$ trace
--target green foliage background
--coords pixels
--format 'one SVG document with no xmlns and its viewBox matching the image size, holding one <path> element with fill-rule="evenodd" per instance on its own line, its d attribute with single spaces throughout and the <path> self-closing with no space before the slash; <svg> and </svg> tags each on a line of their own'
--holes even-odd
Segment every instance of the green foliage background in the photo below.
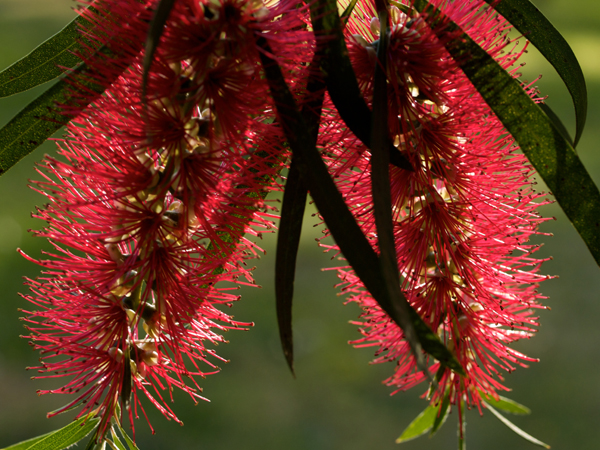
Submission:
<svg viewBox="0 0 600 450">
<path fill-rule="evenodd" d="M 276 326 L 273 287 L 274 236 L 265 236 L 261 244 L 268 254 L 257 262 L 256 279 L 263 289 L 242 289 L 243 299 L 232 310 L 238 320 L 254 321 L 257 325 L 248 332 L 229 332 L 230 344 L 219 347 L 219 354 L 231 360 L 218 375 L 211 376 L 201 383 L 212 402 L 192 406 L 190 399 L 176 392 L 174 409 L 186 425 L 182 428 L 147 408 L 157 435 L 152 436 L 143 418 L 137 422 L 136 437 L 141 450 L 170 448 L 229 449 L 391 449 L 398 447 L 393 441 L 426 404 L 419 397 L 425 387 L 389 397 L 390 389 L 380 384 L 394 366 L 371 366 L 372 349 L 353 349 L 345 342 L 358 337 L 355 326 L 347 324 L 360 313 L 355 305 L 345 305 L 332 287 L 337 281 L 333 272 L 320 272 L 320 268 L 335 264 L 313 242 L 320 232 L 315 218 L 308 218 L 299 257 L 294 313 L 297 379 L 292 378 L 283 358 Z M 507 384 L 514 390 L 506 395 L 532 408 L 532 416 L 514 417 L 515 424 L 558 449 L 595 449 L 600 438 L 600 362 L 600 272 L 582 242 L 557 206 L 544 207 L 543 215 L 558 218 L 543 225 L 543 231 L 554 233 L 554 237 L 539 237 L 545 244 L 543 255 L 554 255 L 554 260 L 543 265 L 543 273 L 560 274 L 560 278 L 543 283 L 541 291 L 550 298 L 544 302 L 553 310 L 541 313 L 542 326 L 534 340 L 519 343 L 518 348 L 542 361 L 507 376 Z M 46 200 L 25 187 L 29 178 L 39 178 L 32 166 L 46 153 L 54 153 L 54 144 L 47 143 L 0 178 L 0 288 L 2 292 L 0 323 L 0 447 L 59 428 L 72 418 L 67 415 L 47 420 L 44 414 L 67 402 L 58 395 L 38 397 L 35 389 L 59 386 L 53 381 L 30 381 L 24 367 L 36 364 L 38 356 L 19 335 L 24 333 L 18 308 L 30 308 L 17 294 L 24 291 L 21 276 L 35 277 L 40 270 L 16 254 L 17 246 L 36 258 L 47 245 L 42 239 L 33 239 L 26 230 L 44 225 L 30 218 L 30 212 Z M 596 182 L 600 182 L 600 3 L 596 0 L 533 0 L 569 41 L 581 64 L 588 83 L 589 101 L 588 125 L 577 151 Z M 0 0 L 0 70 L 16 60 L 64 26 L 73 16 L 71 0 Z M 467 414 L 468 447 L 478 449 L 532 448 L 488 414 L 481 419 L 475 410 Z M 531 80 L 541 73 L 545 76 L 537 83 L 553 108 L 573 130 L 571 101 L 559 78 L 537 53 L 531 49 L 525 59 L 524 78 Z M 456 449 L 455 412 L 433 441 L 423 438 L 402 445 L 406 449 Z M 0 127 L 41 91 L 37 90 L 0 100 Z"/>
</svg>

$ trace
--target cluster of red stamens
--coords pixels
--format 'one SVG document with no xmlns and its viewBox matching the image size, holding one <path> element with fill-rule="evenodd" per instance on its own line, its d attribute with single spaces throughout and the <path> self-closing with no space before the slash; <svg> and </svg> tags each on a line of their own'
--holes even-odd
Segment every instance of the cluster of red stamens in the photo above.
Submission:
<svg viewBox="0 0 600 450">
<path fill-rule="evenodd" d="M 35 188 L 50 200 L 35 216 L 49 223 L 38 235 L 48 238 L 56 249 L 49 259 L 33 260 L 45 268 L 43 278 L 27 281 L 33 293 L 26 298 L 39 307 L 26 318 L 34 346 L 42 351 L 40 370 L 44 377 L 71 376 L 65 387 L 44 392 L 76 394 L 74 399 L 57 413 L 83 403 L 81 415 L 96 410 L 102 418 L 101 438 L 122 405 L 131 419 L 138 413 L 141 391 L 168 417 L 178 420 L 162 397 L 175 386 L 202 400 L 195 378 L 217 371 L 214 351 L 204 346 L 224 341 L 221 331 L 250 325 L 237 322 L 218 308 L 237 299 L 222 282 L 254 283 L 244 261 L 256 255 L 257 246 L 243 236 L 271 228 L 273 216 L 263 202 L 267 191 L 280 188 L 276 178 L 289 157 L 276 113 L 259 59 L 258 38 L 264 40 L 298 98 L 303 91 L 314 46 L 305 3 L 300 1 L 182 0 L 175 2 L 145 81 L 141 50 L 156 1 L 103 0 L 85 13 L 96 28 L 86 38 L 104 48 L 100 56 L 82 56 L 90 68 L 86 76 L 108 88 L 86 108 L 64 107 L 68 113 L 77 113 L 60 145 L 60 158 L 47 157 Z M 438 373 L 439 386 L 431 395 L 433 403 L 448 395 L 454 404 L 480 405 L 482 398 L 503 389 L 499 368 L 508 371 L 530 359 L 507 345 L 532 333 L 537 323 L 530 310 L 538 307 L 536 285 L 543 277 L 536 273 L 541 261 L 531 256 L 537 247 L 526 244 L 542 219 L 534 210 L 542 203 L 532 187 L 532 171 L 512 140 L 446 50 L 437 32 L 407 2 L 390 8 L 388 63 L 389 137 L 414 171 L 391 167 L 391 190 L 395 241 L 402 288 L 410 304 L 456 356 L 467 374 L 462 377 L 430 359 L 430 370 Z M 329 170 L 361 228 L 376 249 L 377 240 L 370 182 L 370 151 L 351 134 L 326 95 L 318 142 Z M 363 337 L 354 345 L 378 347 L 376 362 L 397 361 L 396 369 L 386 383 L 401 391 L 425 380 L 400 329 L 381 309 L 350 268 L 341 268 L 342 287 L 364 310 L 360 324 Z M 440 1 L 432 1 L 509 71 L 521 53 L 508 49 L 507 26 L 482 0 Z M 347 48 L 364 98 L 371 105 L 379 26 L 373 2 L 359 1 L 345 30 Z M 95 95 L 79 88 L 82 98 Z"/>
</svg>

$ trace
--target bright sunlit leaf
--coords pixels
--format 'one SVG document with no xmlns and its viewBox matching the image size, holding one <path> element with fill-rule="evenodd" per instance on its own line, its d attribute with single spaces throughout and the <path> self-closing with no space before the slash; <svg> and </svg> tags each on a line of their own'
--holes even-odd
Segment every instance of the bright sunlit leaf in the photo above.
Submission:
<svg viewBox="0 0 600 450">
<path fill-rule="evenodd" d="M 525 406 L 520 404 L 515 401 L 499 395 L 498 400 L 496 400 L 490 397 L 485 397 L 485 402 L 489 405 L 506 412 L 517 415 L 527 415 L 531 414 L 531 410 Z"/>
<path fill-rule="evenodd" d="M 486 406 L 501 422 L 518 435 L 524 439 L 538 446 L 549 449 L 550 446 L 532 436 L 521 429 L 514 424 L 501 414 L 494 408 L 486 402 L 483 402 L 484 406 Z"/>
<path fill-rule="evenodd" d="M 431 437 L 438 431 L 448 418 L 450 411 L 450 391 L 448 390 L 445 394 L 438 410 L 438 413 L 434 422 L 433 426 L 431 430 Z"/>
<path fill-rule="evenodd" d="M 396 443 L 401 443 L 409 441 L 418 437 L 428 432 L 433 426 L 437 416 L 438 408 L 430 404 L 426 409 L 421 412 L 408 426 L 396 440 Z"/>
<path fill-rule="evenodd" d="M 58 430 L 14 445 L 6 448 L 3 450 L 61 450 L 70 446 L 78 442 L 89 434 L 97 425 L 99 418 L 91 418 L 88 416 L 81 418 Z"/>
</svg>

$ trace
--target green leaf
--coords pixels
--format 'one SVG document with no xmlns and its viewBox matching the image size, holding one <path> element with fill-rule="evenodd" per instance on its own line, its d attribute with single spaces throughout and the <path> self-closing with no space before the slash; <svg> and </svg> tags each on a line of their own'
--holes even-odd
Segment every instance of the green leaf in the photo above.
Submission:
<svg viewBox="0 0 600 450">
<path fill-rule="evenodd" d="M 60 450 L 70 446 L 78 442 L 89 434 L 96 426 L 100 419 L 87 416 L 81 418 L 58 430 L 14 445 L 6 448 L 3 450 Z"/>
<path fill-rule="evenodd" d="M 494 408 L 490 405 L 484 401 L 483 404 L 504 424 L 514 432 L 521 437 L 526 440 L 536 445 L 549 449 L 550 446 L 530 435 L 518 427 L 501 414 Z"/>
<path fill-rule="evenodd" d="M 494 407 L 509 413 L 517 415 L 527 415 L 531 414 L 531 410 L 525 406 L 518 403 L 513 400 L 500 396 L 498 400 L 493 399 L 495 398 L 485 396 L 485 403 Z"/>
<path fill-rule="evenodd" d="M 410 307 L 400 288 L 400 280 L 393 227 L 391 194 L 389 168 L 390 163 L 389 152 L 390 143 L 388 125 L 388 110 L 386 69 L 388 45 L 388 16 L 386 7 L 382 4 L 378 12 L 381 25 L 381 37 L 378 44 L 377 53 L 378 62 L 375 66 L 373 100 L 371 148 L 371 187 L 373 198 L 373 207 L 377 234 L 380 266 L 388 294 L 398 311 L 397 316 L 405 338 L 411 347 L 412 352 L 416 359 L 418 368 L 430 378 L 426 362 L 409 313 Z M 400 299 L 397 303 L 392 299 Z"/>
<path fill-rule="evenodd" d="M 111 428 L 111 435 L 113 439 L 115 446 L 120 450 L 127 450 L 119 438 L 118 434 L 115 432 L 115 428 L 117 429 L 125 441 L 129 450 L 139 450 L 139 449 L 122 427 L 117 421 Z"/>
<path fill-rule="evenodd" d="M 63 126 L 71 120 L 72 116 L 60 112 L 56 104 L 68 104 L 72 105 L 76 102 L 81 109 L 94 99 L 88 93 L 94 92 L 100 95 L 113 80 L 108 80 L 102 85 L 80 76 L 77 80 L 77 87 L 63 79 L 59 81 L 30 103 L 0 130 L 0 175 L 4 173 L 24 157 L 34 150 Z M 85 64 L 81 64 L 78 68 L 73 71 L 74 75 L 86 75 L 89 70 Z M 86 95 L 82 97 L 77 95 L 78 90 L 86 90 Z M 109 52 L 104 47 L 98 52 Z M 86 98 L 88 102 L 83 102 L 81 98 Z M 119 74 L 113 74 L 115 80 Z"/>
<path fill-rule="evenodd" d="M 450 392 L 451 391 L 447 390 L 444 396 L 432 427 L 430 437 L 432 437 L 446 421 L 449 415 L 450 409 L 449 410 L 450 400 Z"/>
<path fill-rule="evenodd" d="M 260 56 L 271 93 L 275 102 L 279 117 L 285 117 L 282 126 L 294 155 L 297 159 L 302 181 L 308 189 L 335 240 L 346 258 L 371 294 L 385 311 L 400 327 L 403 323 L 399 317 L 402 303 L 407 304 L 412 324 L 416 330 L 416 334 L 424 350 L 442 363 L 461 374 L 465 374 L 460 364 L 408 303 L 403 296 L 392 300 L 389 295 L 381 272 L 379 259 L 349 210 L 336 186 L 311 138 L 309 130 L 304 119 L 298 110 L 293 96 L 289 90 L 280 68 L 276 62 L 267 55 L 272 53 L 265 38 L 261 36 L 255 41 L 262 50 Z"/>
<path fill-rule="evenodd" d="M 139 450 L 138 446 L 137 446 L 125 431 L 120 425 L 117 425 L 120 432 L 128 446 L 129 450 Z"/>
<path fill-rule="evenodd" d="M 276 307 L 280 338 L 285 358 L 294 375 L 293 358 L 292 305 L 297 253 L 299 247 L 301 231 L 308 191 L 300 177 L 300 172 L 296 159 L 292 158 L 285 187 L 283 199 L 277 244 L 275 271 L 275 281 Z M 318 42 L 316 51 L 311 62 L 307 84 L 307 92 L 303 102 L 301 114 L 306 123 L 310 133 L 311 142 L 315 145 L 318 137 L 320 118 L 324 99 L 325 87 L 323 80 L 317 69 L 324 52 L 324 46 L 322 42 Z"/>
<path fill-rule="evenodd" d="M 402 3 L 401 4 L 399 0 L 391 0 L 389 3 L 394 6 L 398 8 L 401 11 L 408 15 L 411 11 L 412 10 L 411 7 Z"/>
<path fill-rule="evenodd" d="M 155 10 L 149 26 L 148 35 L 145 44 L 143 63 L 143 68 L 142 89 L 143 97 L 145 98 L 148 74 L 152 63 L 157 46 L 164 30 L 164 26 L 176 1 L 174 0 L 160 0 Z"/>
<path fill-rule="evenodd" d="M 0 74 L 0 97 L 4 97 L 28 90 L 55 78 L 82 62 L 76 54 L 90 52 L 90 48 L 94 48 L 94 43 L 86 39 L 82 39 L 79 30 L 83 29 L 87 31 L 93 29 L 92 24 L 82 16 L 78 16 L 59 32 L 40 45 L 30 53 L 4 70 Z"/>
<path fill-rule="evenodd" d="M 28 105 L 0 130 L 0 174 L 4 173 L 21 159 L 34 150 L 53 134 L 69 121 L 71 117 L 59 114 L 55 107 L 55 102 L 67 102 L 68 92 L 71 87 L 64 81 L 61 81 L 49 89 Z"/>
<path fill-rule="evenodd" d="M 341 16 L 341 20 L 344 26 L 345 27 L 356 5 L 358 0 L 351 0 L 350 2 L 343 12 Z"/>
<path fill-rule="evenodd" d="M 109 446 L 114 450 L 128 450 L 115 434 L 113 434 L 112 439 L 107 439 L 106 441 Z"/>
<path fill-rule="evenodd" d="M 294 158 L 290 165 L 283 198 L 277 243 L 275 270 L 275 281 L 276 309 L 281 343 L 286 361 L 294 374 L 293 359 L 292 312 L 292 305 L 297 254 L 299 246 L 304 212 L 308 193 L 300 179 L 300 171 Z"/>
<path fill-rule="evenodd" d="M 44 439 L 48 436 L 55 432 L 51 432 L 40 436 L 26 440 L 8 447 L 7 447 L 2 450 L 26 450 L 33 445 L 38 442 Z"/>
<path fill-rule="evenodd" d="M 428 432 L 433 427 L 437 414 L 438 408 L 430 404 L 426 409 L 421 412 L 408 426 L 396 440 L 395 443 L 401 443 L 409 441 L 418 437 Z"/>
<path fill-rule="evenodd" d="M 561 133 L 562 137 L 572 146 L 575 147 L 571 137 L 568 132 L 565 126 L 560 119 L 554 112 L 550 107 L 550 106 L 545 103 L 538 103 L 538 105 L 546 115 L 552 122 L 557 131 Z"/>
<path fill-rule="evenodd" d="M 337 9 L 337 4 L 335 0 L 322 0 L 309 3 L 313 27 L 317 33 L 323 36 L 326 47 L 325 54 L 321 64 L 321 71 L 325 76 L 325 80 L 330 97 L 343 120 L 349 128 L 366 147 L 371 148 L 371 138 L 372 114 L 361 93 L 348 55 L 348 51 L 344 41 L 343 28 Z M 412 171 L 412 165 L 402 154 L 399 150 L 390 143 L 388 149 L 390 153 L 390 162 L 400 168 Z"/>
<path fill-rule="evenodd" d="M 107 443 L 110 445 L 113 450 L 128 450 L 125 446 L 121 441 L 119 437 L 115 431 L 114 426 L 111 426 L 110 431 L 111 436 L 112 440 L 107 439 Z"/>
<path fill-rule="evenodd" d="M 556 128 L 552 121 L 521 87 L 520 83 L 497 64 L 490 56 L 463 32 L 459 37 L 450 40 L 442 39 L 447 49 L 496 115 L 517 142 L 524 153 L 548 186 L 565 213 L 585 242 L 596 261 L 600 266 L 600 193 L 573 148 Z M 443 34 L 461 29 L 438 11 L 425 15 L 436 33 Z M 414 6 L 420 11 L 432 6 L 424 0 L 415 0 Z M 447 26 L 435 26 L 442 23 Z"/>
<path fill-rule="evenodd" d="M 576 133 L 573 147 L 577 144 L 585 126 L 587 111 L 587 90 L 585 80 L 580 66 L 572 50 L 567 42 L 542 13 L 529 0 L 502 0 L 498 3 L 494 0 L 484 0 L 504 17 L 533 44 L 555 69 L 564 82 L 571 95 L 575 109 L 576 127 Z"/>
</svg>

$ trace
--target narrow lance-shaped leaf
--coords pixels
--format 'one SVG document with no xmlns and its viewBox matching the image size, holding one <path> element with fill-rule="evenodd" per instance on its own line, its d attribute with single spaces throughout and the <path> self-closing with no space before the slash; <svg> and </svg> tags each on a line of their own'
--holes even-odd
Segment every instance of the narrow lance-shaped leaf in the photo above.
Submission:
<svg viewBox="0 0 600 450">
<path fill-rule="evenodd" d="M 0 97 L 10 96 L 27 90 L 54 79 L 81 62 L 77 54 L 84 52 L 89 53 L 94 47 L 94 43 L 87 39 L 83 38 L 78 30 L 83 29 L 90 30 L 94 26 L 82 16 L 78 16 L 60 31 L 37 47 L 30 53 L 7 68 L 0 73 Z"/>
<path fill-rule="evenodd" d="M 164 26 L 174 5 L 176 0 L 160 0 L 157 6 L 150 23 L 148 34 L 145 45 L 143 64 L 142 89 L 143 98 L 145 98 L 148 76 L 157 46 L 164 30 Z"/>
<path fill-rule="evenodd" d="M 128 450 L 125 446 L 121 441 L 116 433 L 112 427 L 111 428 L 110 432 L 111 436 L 111 440 L 107 440 L 107 442 L 113 450 Z"/>
<path fill-rule="evenodd" d="M 303 218 L 308 192 L 306 187 L 300 178 L 300 173 L 296 159 L 292 158 L 284 191 L 277 243 L 275 270 L 275 282 L 276 308 L 280 338 L 285 358 L 293 374 L 294 372 L 293 357 L 292 307 L 297 253 L 299 246 Z M 319 61 L 323 54 L 323 43 L 318 43 L 317 50 L 311 62 L 310 76 L 307 82 L 306 94 L 301 113 L 309 128 L 312 145 L 316 145 L 317 140 L 325 87 L 321 76 L 316 69 L 319 65 Z"/>
<path fill-rule="evenodd" d="M 99 419 L 85 416 L 56 431 L 22 442 L 6 448 L 3 450 L 61 450 L 70 446 L 78 442 L 89 434 L 97 425 Z"/>
<path fill-rule="evenodd" d="M 570 145 L 574 147 L 574 143 L 568 131 L 562 121 L 550 107 L 550 106 L 545 103 L 538 103 L 538 105 L 553 123 L 557 131 L 560 132 L 563 137 Z"/>
<path fill-rule="evenodd" d="M 343 27 L 338 13 L 336 0 L 321 0 L 310 3 L 312 23 L 317 36 L 321 36 L 326 44 L 325 57 L 322 61 L 321 68 L 331 98 L 341 117 L 349 128 L 366 147 L 371 148 L 371 137 L 372 113 L 361 94 L 348 54 L 343 35 Z M 413 170 L 412 165 L 391 142 L 388 148 L 390 155 L 390 162 L 398 167 L 408 170 Z"/>
<path fill-rule="evenodd" d="M 490 405 L 484 401 L 483 405 L 487 408 L 504 424 L 510 429 L 518 435 L 524 439 L 536 445 L 549 449 L 550 447 L 549 445 L 537 439 L 524 431 L 518 427 L 501 414 L 494 408 Z"/>
<path fill-rule="evenodd" d="M 4 448 L 3 450 L 26 450 L 33 445 L 42 440 L 54 432 L 50 432 L 43 435 L 32 438 Z"/>
<path fill-rule="evenodd" d="M 350 2 L 343 12 L 341 16 L 341 20 L 344 25 L 344 27 L 347 23 L 358 1 L 359 0 L 351 0 Z"/>
<path fill-rule="evenodd" d="M 291 148 L 298 161 L 302 180 L 308 189 L 328 227 L 344 255 L 371 294 L 389 316 L 400 326 L 398 303 L 407 301 L 402 297 L 392 302 L 379 267 L 379 260 L 345 203 L 328 172 L 327 168 L 315 146 L 311 142 L 308 129 L 303 118 L 298 110 L 277 63 L 268 56 L 271 54 L 265 37 L 257 37 L 257 45 L 263 50 L 260 55 L 270 89 L 276 105 L 279 117 L 284 119 L 282 125 Z M 409 313 L 418 338 L 424 350 L 446 365 L 459 373 L 464 374 L 462 367 L 415 311 L 409 307 Z"/>
<path fill-rule="evenodd" d="M 438 410 L 437 415 L 434 422 L 432 427 L 430 436 L 433 436 L 441 427 L 446 421 L 450 411 L 450 390 L 447 390 L 445 394 Z"/>
<path fill-rule="evenodd" d="M 64 80 L 59 81 L 30 103 L 0 130 L 0 175 L 4 173 L 21 159 L 33 151 L 52 135 L 71 120 L 72 116 L 63 113 L 57 108 L 56 104 L 72 104 L 75 98 L 81 108 L 86 106 L 76 92 L 79 89 L 85 89 L 89 92 L 102 93 L 111 80 L 107 80 L 101 85 L 91 79 L 78 78 L 78 85 L 76 89 L 71 83 Z M 88 68 L 82 63 L 74 72 L 75 75 L 87 74 Z M 93 100 L 92 96 L 86 94 L 88 104 Z M 115 74 L 115 78 L 119 75 Z"/>
<path fill-rule="evenodd" d="M 135 444 L 131 438 L 123 428 L 117 423 L 116 426 L 127 444 L 129 450 L 139 450 L 138 446 Z"/>
<path fill-rule="evenodd" d="M 374 213 L 378 243 L 380 268 L 385 281 L 385 285 L 391 299 L 401 299 L 397 304 L 399 321 L 407 342 L 411 345 L 411 349 L 416 358 L 419 369 L 431 378 L 416 335 L 416 331 L 412 325 L 409 312 L 410 307 L 400 289 L 400 280 L 393 229 L 389 167 L 390 162 L 388 149 L 391 141 L 388 136 L 388 112 L 386 68 L 388 44 L 388 13 L 385 3 L 381 0 L 376 2 L 380 24 L 380 36 L 377 52 L 378 61 L 375 67 L 374 82 L 371 147 L 371 183 Z"/>
<path fill-rule="evenodd" d="M 297 162 L 293 159 L 290 165 L 283 198 L 277 242 L 275 277 L 276 310 L 281 343 L 286 360 L 293 374 L 294 373 L 293 354 L 292 313 L 292 305 L 297 253 L 299 246 L 303 218 L 307 196 L 307 191 L 300 178 L 300 173 Z"/>
<path fill-rule="evenodd" d="M 573 146 L 577 145 L 585 125 L 587 113 L 587 90 L 584 76 L 577 59 L 568 43 L 550 22 L 529 0 L 484 0 L 504 17 L 534 45 L 555 69 L 564 82 L 571 95 L 575 109 L 576 127 L 576 133 Z"/>
<path fill-rule="evenodd" d="M 449 52 L 489 106 L 515 140 L 552 192 L 557 201 L 584 241 L 598 264 L 600 265 L 600 193 L 573 148 L 554 125 L 552 121 L 521 87 L 520 83 L 509 74 L 490 56 L 463 32 L 457 39 L 448 40 L 442 39 Z M 415 0 L 415 8 L 420 11 L 428 11 L 425 18 L 433 24 L 432 28 L 439 33 L 461 31 L 458 26 L 424 0 Z M 445 28 L 434 25 L 440 23 L 446 23 Z"/>
<path fill-rule="evenodd" d="M 432 428 L 436 418 L 438 409 L 434 405 L 430 405 L 416 417 L 396 440 L 395 443 L 401 443 L 409 441 L 418 437 L 428 432 Z"/>
<path fill-rule="evenodd" d="M 490 405 L 496 408 L 512 414 L 519 415 L 529 415 L 531 412 L 531 410 L 525 406 L 520 404 L 515 401 L 502 396 L 498 396 L 498 400 L 486 396 L 485 399 L 486 404 Z"/>
</svg>

